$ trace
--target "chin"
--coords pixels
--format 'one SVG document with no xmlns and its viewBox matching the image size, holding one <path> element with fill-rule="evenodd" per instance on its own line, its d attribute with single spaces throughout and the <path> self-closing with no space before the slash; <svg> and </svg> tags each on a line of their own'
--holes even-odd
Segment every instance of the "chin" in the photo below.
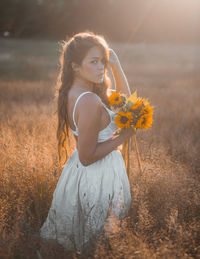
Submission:
<svg viewBox="0 0 200 259">
<path fill-rule="evenodd" d="M 104 81 L 104 79 L 102 79 L 97 81 L 99 82 L 97 83 L 102 84 Z"/>
<path fill-rule="evenodd" d="M 103 79 L 89 80 L 91 82 L 95 84 L 100 85 L 103 83 L 104 83 L 104 77 Z"/>
<path fill-rule="evenodd" d="M 102 80 L 98 80 L 96 81 L 92 81 L 93 83 L 97 85 L 101 85 L 104 81 Z"/>
</svg>

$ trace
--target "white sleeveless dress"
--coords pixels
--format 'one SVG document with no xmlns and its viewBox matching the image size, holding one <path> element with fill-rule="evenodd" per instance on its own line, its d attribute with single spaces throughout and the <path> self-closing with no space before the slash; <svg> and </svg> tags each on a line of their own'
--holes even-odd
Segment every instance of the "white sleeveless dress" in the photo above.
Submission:
<svg viewBox="0 0 200 259">
<path fill-rule="evenodd" d="M 83 248 L 87 247 L 90 240 L 95 238 L 97 240 L 104 231 L 104 223 L 109 220 L 108 227 L 112 222 L 112 216 L 116 217 L 120 219 L 127 215 L 130 208 L 131 200 L 130 186 L 123 158 L 119 150 L 115 150 L 111 152 L 103 158 L 87 166 L 83 166 L 79 159 L 78 150 L 75 150 L 72 155 L 66 163 L 62 171 L 55 190 L 53 194 L 53 198 L 51 206 L 46 219 L 40 230 L 40 237 L 46 239 L 53 239 L 69 250 L 77 249 L 80 253 Z M 114 121 L 115 113 L 109 109 L 104 105 L 110 116 L 110 124 L 105 128 L 99 132 L 98 138 L 98 142 L 104 142 L 112 137 L 117 128 Z M 77 98 L 73 112 L 73 120 L 77 130 L 72 132 L 78 137 L 78 129 L 75 120 L 75 109 L 78 102 L 82 96 L 92 92 L 84 92 Z M 109 235 L 109 231 L 105 234 Z"/>
</svg>

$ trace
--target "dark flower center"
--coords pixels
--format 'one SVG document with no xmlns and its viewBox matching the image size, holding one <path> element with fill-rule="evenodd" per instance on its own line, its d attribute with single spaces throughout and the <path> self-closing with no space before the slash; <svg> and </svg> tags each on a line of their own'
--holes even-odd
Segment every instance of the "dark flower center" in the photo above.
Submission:
<svg viewBox="0 0 200 259">
<path fill-rule="evenodd" d="M 115 101 L 118 101 L 119 99 L 119 97 L 117 97 L 116 96 Z"/>
<path fill-rule="evenodd" d="M 147 114 L 149 112 L 147 111 L 149 110 L 145 109 L 143 110 L 144 114 Z"/>
<path fill-rule="evenodd" d="M 126 124 L 129 120 L 126 116 L 121 116 L 120 121 L 122 124 Z"/>
</svg>

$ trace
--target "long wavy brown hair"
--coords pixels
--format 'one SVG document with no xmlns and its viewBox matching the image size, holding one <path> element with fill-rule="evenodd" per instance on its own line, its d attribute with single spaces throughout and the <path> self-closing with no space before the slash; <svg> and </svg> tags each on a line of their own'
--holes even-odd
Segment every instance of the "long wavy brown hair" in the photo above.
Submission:
<svg viewBox="0 0 200 259">
<path fill-rule="evenodd" d="M 109 47 L 107 43 L 102 35 L 95 34 L 89 31 L 85 31 L 74 35 L 66 41 L 61 42 L 62 49 L 59 61 L 60 61 L 60 72 L 57 79 L 56 90 L 55 96 L 57 100 L 57 108 L 58 120 L 57 135 L 58 145 L 59 163 L 65 157 L 62 164 L 66 162 L 69 156 L 70 141 L 69 132 L 69 122 L 67 112 L 67 99 L 68 93 L 73 83 L 75 77 L 75 73 L 72 67 L 72 62 L 81 65 L 82 61 L 91 47 L 97 46 L 103 50 L 105 66 L 105 74 L 103 83 L 99 84 L 94 84 L 93 88 L 93 92 L 97 94 L 105 104 L 110 108 L 108 99 L 107 94 L 107 90 L 110 85 L 110 81 L 106 74 L 107 69 L 107 65 L 109 57 Z"/>
</svg>

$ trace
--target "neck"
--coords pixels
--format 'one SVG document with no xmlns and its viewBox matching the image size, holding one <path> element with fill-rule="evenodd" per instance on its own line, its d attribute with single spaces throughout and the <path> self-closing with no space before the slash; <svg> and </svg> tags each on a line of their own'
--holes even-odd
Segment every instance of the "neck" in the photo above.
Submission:
<svg viewBox="0 0 200 259">
<path fill-rule="evenodd" d="M 73 88 L 79 88 L 89 91 L 93 91 L 94 85 L 94 83 L 89 81 L 82 78 L 75 78 L 73 84 Z"/>
</svg>

